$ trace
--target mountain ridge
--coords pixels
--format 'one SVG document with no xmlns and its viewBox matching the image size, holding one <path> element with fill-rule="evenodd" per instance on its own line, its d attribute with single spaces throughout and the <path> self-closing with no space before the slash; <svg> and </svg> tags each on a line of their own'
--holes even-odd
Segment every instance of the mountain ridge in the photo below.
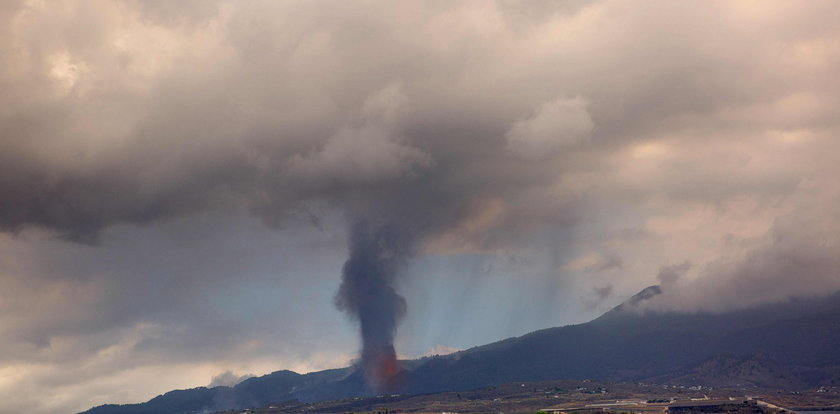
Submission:
<svg viewBox="0 0 840 414">
<path fill-rule="evenodd" d="M 684 383 L 693 381 L 700 385 L 714 385 L 715 381 L 754 387 L 779 386 L 793 388 L 840 381 L 840 292 L 818 299 L 804 298 L 747 309 L 716 313 L 707 312 L 687 313 L 640 311 L 642 302 L 664 293 L 659 286 L 650 286 L 591 322 L 545 329 L 450 354 L 401 362 L 405 368 L 401 393 L 414 394 L 464 390 L 513 382 L 589 378 L 614 381 L 652 380 L 664 383 Z M 376 394 L 366 384 L 361 374 L 353 366 L 304 374 L 283 370 L 260 377 L 250 378 L 232 387 L 199 388 L 171 391 L 145 403 L 94 407 L 82 414 L 168 414 L 215 411 L 256 406 L 295 399 L 310 402 Z"/>
</svg>

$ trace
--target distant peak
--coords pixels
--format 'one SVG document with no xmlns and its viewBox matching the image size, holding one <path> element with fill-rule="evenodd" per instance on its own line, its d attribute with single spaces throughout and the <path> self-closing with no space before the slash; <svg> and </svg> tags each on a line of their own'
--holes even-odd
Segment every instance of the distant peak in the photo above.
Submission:
<svg viewBox="0 0 840 414">
<path fill-rule="evenodd" d="M 625 314 L 629 311 L 637 309 L 640 305 L 642 303 L 654 297 L 663 293 L 662 288 L 658 285 L 653 285 L 642 290 L 621 304 L 615 307 L 598 318 L 596 319 L 608 318 L 622 314 Z"/>
<path fill-rule="evenodd" d="M 625 303 L 629 305 L 636 305 L 657 295 L 662 294 L 662 288 L 658 285 L 654 285 L 646 288 L 641 291 L 632 297 Z"/>
</svg>

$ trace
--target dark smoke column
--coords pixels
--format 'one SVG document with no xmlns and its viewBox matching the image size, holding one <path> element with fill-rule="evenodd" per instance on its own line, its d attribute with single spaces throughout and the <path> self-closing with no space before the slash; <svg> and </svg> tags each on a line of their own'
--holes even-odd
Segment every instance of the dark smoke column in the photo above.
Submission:
<svg viewBox="0 0 840 414">
<path fill-rule="evenodd" d="M 395 291 L 394 284 L 398 271 L 412 255 L 412 238 L 392 225 L 385 224 L 373 225 L 364 220 L 357 220 L 351 229 L 349 257 L 343 267 L 341 284 L 335 302 L 337 307 L 358 319 L 360 325 L 362 345 L 360 366 L 370 386 L 379 391 L 394 389 L 399 371 L 393 342 L 398 322 L 404 316 L 406 309 L 406 300 Z"/>
</svg>

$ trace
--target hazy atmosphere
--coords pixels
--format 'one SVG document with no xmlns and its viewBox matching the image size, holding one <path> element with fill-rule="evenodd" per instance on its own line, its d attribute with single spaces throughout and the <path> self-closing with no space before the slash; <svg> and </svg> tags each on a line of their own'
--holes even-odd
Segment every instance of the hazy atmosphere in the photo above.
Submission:
<svg viewBox="0 0 840 414">
<path fill-rule="evenodd" d="M 174 388 L 233 384 L 245 377 L 287 368 L 302 373 L 359 362 L 373 383 L 387 381 L 386 361 L 455 351 L 543 328 L 589 321 L 651 284 L 665 291 L 647 305 L 651 310 L 718 311 L 839 291 L 840 285 L 840 2 L 544 1 L 140 1 L 0 1 L 0 413 L 72 413 L 105 403 L 141 402 Z"/>
</svg>

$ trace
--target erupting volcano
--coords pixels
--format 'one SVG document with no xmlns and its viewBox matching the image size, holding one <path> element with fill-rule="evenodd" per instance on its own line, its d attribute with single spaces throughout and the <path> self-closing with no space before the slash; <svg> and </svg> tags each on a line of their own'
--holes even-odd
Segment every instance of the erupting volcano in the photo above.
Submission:
<svg viewBox="0 0 840 414">
<path fill-rule="evenodd" d="M 350 240 L 350 254 L 343 267 L 342 282 L 336 297 L 336 306 L 359 321 L 362 344 L 360 368 L 364 374 L 369 386 L 376 391 L 391 391 L 397 386 L 400 369 L 397 361 L 393 342 L 399 320 L 404 316 L 406 309 L 405 299 L 397 293 L 393 285 L 399 268 L 413 255 L 412 238 L 392 224 L 371 225 L 367 220 L 357 220 L 351 229 Z"/>
<path fill-rule="evenodd" d="M 379 349 L 364 349 L 362 359 L 364 364 L 363 368 L 365 376 L 370 386 L 377 391 L 394 391 L 399 387 L 400 383 L 399 378 L 402 370 L 397 360 L 395 351 L 393 345 L 383 347 Z"/>
</svg>

